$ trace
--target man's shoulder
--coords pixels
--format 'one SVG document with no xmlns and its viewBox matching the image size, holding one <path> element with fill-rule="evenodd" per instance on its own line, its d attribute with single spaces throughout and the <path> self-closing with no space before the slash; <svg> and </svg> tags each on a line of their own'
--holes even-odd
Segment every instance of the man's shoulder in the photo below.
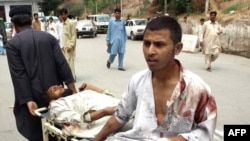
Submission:
<svg viewBox="0 0 250 141">
<path fill-rule="evenodd" d="M 151 74 L 151 71 L 149 69 L 146 69 L 139 71 L 132 75 L 131 79 L 138 81 L 144 78 L 148 78 Z"/>
<path fill-rule="evenodd" d="M 198 85 L 202 87 L 200 88 L 205 88 L 210 91 L 210 88 L 208 84 L 197 74 L 187 69 L 183 69 L 183 73 L 184 79 L 186 83 L 193 83 L 193 84 L 198 86 Z M 194 86 L 192 85 L 191 85 L 189 86 Z"/>
</svg>

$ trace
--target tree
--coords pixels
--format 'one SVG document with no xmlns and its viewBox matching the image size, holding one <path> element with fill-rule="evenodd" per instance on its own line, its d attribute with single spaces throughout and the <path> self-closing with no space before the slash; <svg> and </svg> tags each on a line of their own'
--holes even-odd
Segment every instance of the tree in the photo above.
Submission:
<svg viewBox="0 0 250 141">
<path fill-rule="evenodd" d="M 40 6 L 42 13 L 43 11 L 45 15 L 50 15 L 52 11 L 56 11 L 58 6 L 62 3 L 63 3 L 63 0 L 43 0 L 43 1 L 38 3 L 39 7 Z"/>
</svg>

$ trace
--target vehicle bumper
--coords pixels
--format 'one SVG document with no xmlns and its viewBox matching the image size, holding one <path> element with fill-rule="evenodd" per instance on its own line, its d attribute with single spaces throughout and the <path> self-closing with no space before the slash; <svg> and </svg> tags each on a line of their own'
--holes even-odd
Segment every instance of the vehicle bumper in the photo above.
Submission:
<svg viewBox="0 0 250 141">
<path fill-rule="evenodd" d="M 97 32 L 100 33 L 106 33 L 108 29 L 108 26 L 98 26 L 97 28 Z"/>
<path fill-rule="evenodd" d="M 95 33 L 92 31 L 78 31 L 77 34 L 77 36 L 91 36 Z"/>
</svg>

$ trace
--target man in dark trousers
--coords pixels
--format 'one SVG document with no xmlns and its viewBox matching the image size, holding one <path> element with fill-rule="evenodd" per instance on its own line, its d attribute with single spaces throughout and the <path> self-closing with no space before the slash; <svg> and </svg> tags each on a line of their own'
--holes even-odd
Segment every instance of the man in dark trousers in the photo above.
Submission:
<svg viewBox="0 0 250 141">
<path fill-rule="evenodd" d="M 56 39 L 51 35 L 45 32 L 34 30 L 31 27 L 32 18 L 31 17 L 31 10 L 24 6 L 18 6 L 10 9 L 9 15 L 14 26 L 15 30 L 17 34 L 6 44 L 6 48 L 9 67 L 15 94 L 14 113 L 16 121 L 17 128 L 20 133 L 26 138 L 30 141 L 42 141 L 43 137 L 40 118 L 35 115 L 34 111 L 40 107 L 49 106 L 43 103 L 43 95 L 49 87 L 49 86 L 57 84 L 58 85 L 65 85 L 74 92 L 76 92 L 73 76 Z"/>
</svg>

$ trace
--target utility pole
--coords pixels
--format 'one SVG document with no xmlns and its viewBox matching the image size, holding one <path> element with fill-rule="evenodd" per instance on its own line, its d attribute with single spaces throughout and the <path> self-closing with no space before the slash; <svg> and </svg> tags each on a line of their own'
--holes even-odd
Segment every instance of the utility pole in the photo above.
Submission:
<svg viewBox="0 0 250 141">
<path fill-rule="evenodd" d="M 206 0 L 205 7 L 205 13 L 206 15 L 208 11 L 209 1 L 209 0 Z"/>
<path fill-rule="evenodd" d="M 97 0 L 95 3 L 96 15 L 97 13 Z"/>
<path fill-rule="evenodd" d="M 120 0 L 120 4 L 121 14 L 121 16 L 123 11 L 122 10 L 122 0 Z"/>
<path fill-rule="evenodd" d="M 141 5 L 140 0 L 139 1 L 139 17 L 141 14 Z"/>
</svg>

